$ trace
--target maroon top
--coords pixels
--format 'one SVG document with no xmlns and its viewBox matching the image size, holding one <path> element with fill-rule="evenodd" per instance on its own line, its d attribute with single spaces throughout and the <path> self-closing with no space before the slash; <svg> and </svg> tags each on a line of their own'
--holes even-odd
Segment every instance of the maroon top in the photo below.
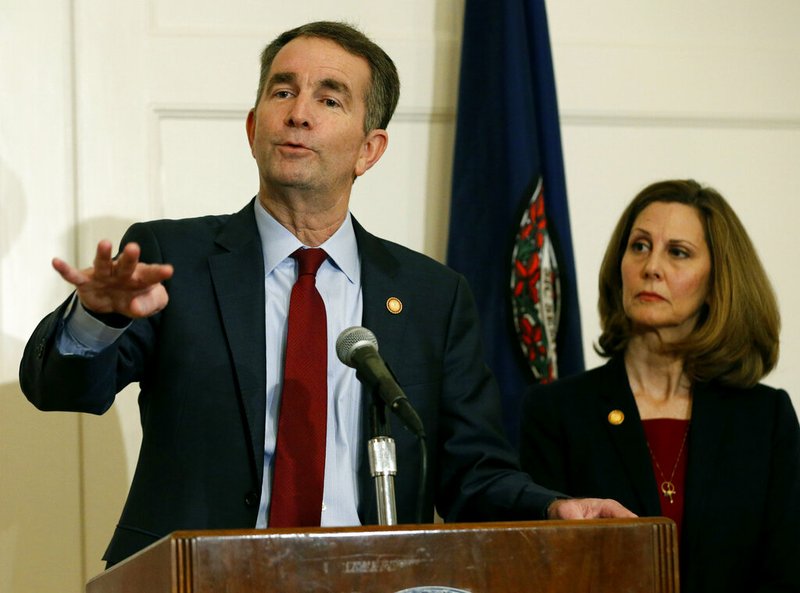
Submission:
<svg viewBox="0 0 800 593">
<path fill-rule="evenodd" d="M 675 522 L 680 536 L 683 515 L 685 495 L 685 482 L 688 451 L 688 440 L 689 420 L 661 418 L 642 421 L 643 426 L 651 454 L 651 460 L 663 516 L 670 518 Z M 674 487 L 671 499 L 663 490 L 671 491 L 667 482 L 671 482 Z"/>
</svg>

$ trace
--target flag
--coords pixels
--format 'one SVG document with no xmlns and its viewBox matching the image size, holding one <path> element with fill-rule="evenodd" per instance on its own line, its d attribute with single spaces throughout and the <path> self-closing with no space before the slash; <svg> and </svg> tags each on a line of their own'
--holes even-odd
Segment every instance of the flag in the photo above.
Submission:
<svg viewBox="0 0 800 593">
<path fill-rule="evenodd" d="M 584 370 L 581 333 L 553 68 L 544 0 L 466 0 L 463 33 L 447 263 L 466 276 L 475 295 L 488 362 L 500 385 L 506 431 L 514 444 L 518 441 L 519 401 L 527 386 L 536 381 L 548 381 Z"/>
</svg>

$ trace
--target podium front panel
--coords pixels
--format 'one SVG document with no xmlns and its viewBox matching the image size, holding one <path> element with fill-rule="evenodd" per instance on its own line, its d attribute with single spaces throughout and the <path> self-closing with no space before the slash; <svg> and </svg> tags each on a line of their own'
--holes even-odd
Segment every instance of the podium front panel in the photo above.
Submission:
<svg viewBox="0 0 800 593">
<path fill-rule="evenodd" d="M 394 593 L 416 588 L 419 593 L 427 591 L 464 591 L 475 593 L 532 591 L 542 593 L 607 592 L 620 593 L 678 593 L 677 548 L 674 523 L 665 518 L 618 520 L 551 521 L 356 528 L 292 530 L 286 529 L 176 532 L 92 580 L 87 586 L 87 593 L 260 593 L 279 592 Z"/>
</svg>

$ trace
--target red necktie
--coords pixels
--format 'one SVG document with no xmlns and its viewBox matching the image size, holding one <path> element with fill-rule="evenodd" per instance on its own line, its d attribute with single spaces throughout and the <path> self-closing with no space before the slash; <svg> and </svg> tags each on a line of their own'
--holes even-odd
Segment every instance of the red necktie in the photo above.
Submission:
<svg viewBox="0 0 800 593">
<path fill-rule="evenodd" d="M 321 249 L 299 249 L 291 255 L 298 261 L 298 277 L 291 293 L 289 311 L 283 386 L 280 407 L 269 518 L 269 527 L 319 526 L 322 506 L 327 418 L 327 327 L 324 303 L 315 286 L 316 272 L 328 255 Z"/>
</svg>

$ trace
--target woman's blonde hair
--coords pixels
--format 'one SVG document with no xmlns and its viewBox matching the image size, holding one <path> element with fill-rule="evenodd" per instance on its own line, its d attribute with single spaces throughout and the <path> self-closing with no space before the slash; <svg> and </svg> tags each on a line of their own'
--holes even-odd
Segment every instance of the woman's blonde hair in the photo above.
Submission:
<svg viewBox="0 0 800 593">
<path fill-rule="evenodd" d="M 717 381 L 727 385 L 745 387 L 753 386 L 776 365 L 779 349 L 780 317 L 775 294 L 746 230 L 732 208 L 716 190 L 702 186 L 693 180 L 668 180 L 649 185 L 636 196 L 623 213 L 612 235 L 602 263 L 599 278 L 599 309 L 602 333 L 595 348 L 600 355 L 608 357 L 624 352 L 631 337 L 631 324 L 623 309 L 621 265 L 633 223 L 644 209 L 654 202 L 681 203 L 695 208 L 701 219 L 711 258 L 708 299 L 695 328 L 685 340 L 669 346 L 670 350 L 684 358 L 686 371 L 694 381 Z"/>
</svg>

